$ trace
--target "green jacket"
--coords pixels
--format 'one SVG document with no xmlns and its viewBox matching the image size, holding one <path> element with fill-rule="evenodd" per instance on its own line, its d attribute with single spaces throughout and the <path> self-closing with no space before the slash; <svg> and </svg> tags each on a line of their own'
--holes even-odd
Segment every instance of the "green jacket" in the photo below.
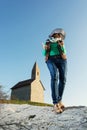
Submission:
<svg viewBox="0 0 87 130">
<path fill-rule="evenodd" d="M 52 56 L 56 55 L 60 55 L 60 53 L 58 49 L 58 43 L 51 43 L 50 46 L 50 50 L 49 55 Z M 66 50 L 64 44 L 61 48 L 62 52 L 65 54 L 66 54 Z M 44 49 L 43 51 L 43 55 L 46 56 L 47 52 L 48 51 Z"/>
</svg>

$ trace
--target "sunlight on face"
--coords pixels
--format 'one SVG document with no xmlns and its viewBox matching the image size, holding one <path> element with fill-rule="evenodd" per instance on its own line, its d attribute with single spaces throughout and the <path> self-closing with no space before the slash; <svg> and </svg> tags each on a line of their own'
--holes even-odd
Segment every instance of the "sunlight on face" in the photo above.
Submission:
<svg viewBox="0 0 87 130">
<path fill-rule="evenodd" d="M 62 38 L 62 35 L 59 33 L 54 33 L 52 36 L 52 37 L 57 38 Z"/>
</svg>

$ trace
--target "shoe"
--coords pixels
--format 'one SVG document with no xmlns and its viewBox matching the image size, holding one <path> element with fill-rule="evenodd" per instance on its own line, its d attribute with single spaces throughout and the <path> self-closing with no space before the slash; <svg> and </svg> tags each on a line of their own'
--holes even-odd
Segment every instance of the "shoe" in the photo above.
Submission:
<svg viewBox="0 0 87 130">
<path fill-rule="evenodd" d="M 64 104 L 60 101 L 57 105 L 63 110 L 65 108 Z"/>
<path fill-rule="evenodd" d="M 54 107 L 54 111 L 58 114 L 63 112 L 63 111 L 58 104 L 55 104 Z"/>
</svg>

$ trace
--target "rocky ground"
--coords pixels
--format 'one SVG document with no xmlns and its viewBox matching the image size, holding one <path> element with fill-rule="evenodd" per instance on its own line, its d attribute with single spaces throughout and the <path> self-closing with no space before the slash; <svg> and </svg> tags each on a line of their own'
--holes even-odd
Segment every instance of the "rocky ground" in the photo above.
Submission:
<svg viewBox="0 0 87 130">
<path fill-rule="evenodd" d="M 0 114 L 0 130 L 87 130 L 87 107 L 77 106 L 79 107 L 67 107 L 65 111 L 61 114 L 55 114 L 54 111 L 51 110 L 54 108 L 50 107 L 43 107 L 28 105 L 21 105 L 7 104 L 1 105 L 0 103 L 0 109 L 1 107 Z"/>
</svg>

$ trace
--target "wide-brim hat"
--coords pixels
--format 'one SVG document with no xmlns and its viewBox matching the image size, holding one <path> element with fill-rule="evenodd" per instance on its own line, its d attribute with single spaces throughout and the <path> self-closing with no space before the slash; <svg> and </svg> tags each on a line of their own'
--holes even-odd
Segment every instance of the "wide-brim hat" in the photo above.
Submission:
<svg viewBox="0 0 87 130">
<path fill-rule="evenodd" d="M 49 36 L 50 37 L 52 37 L 54 33 L 55 35 L 57 33 L 62 35 L 62 39 L 64 40 L 66 35 L 65 31 L 61 28 L 57 28 L 53 30 Z"/>
</svg>

